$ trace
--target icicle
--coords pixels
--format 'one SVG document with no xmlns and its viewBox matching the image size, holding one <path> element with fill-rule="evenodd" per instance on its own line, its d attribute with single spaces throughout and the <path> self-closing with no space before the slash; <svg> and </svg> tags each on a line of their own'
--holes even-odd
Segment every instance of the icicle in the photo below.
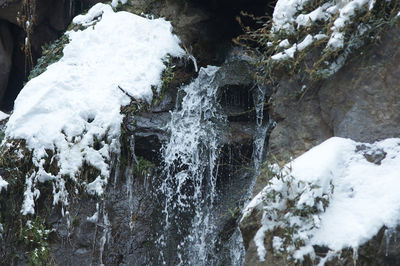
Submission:
<svg viewBox="0 0 400 266">
<path fill-rule="evenodd" d="M 274 122 L 271 120 L 264 121 L 264 111 L 265 99 L 267 88 L 263 86 L 259 85 L 256 87 L 255 94 L 253 95 L 256 114 L 256 121 L 255 138 L 253 144 L 253 152 L 252 156 L 254 171 L 254 175 L 252 183 L 248 192 L 248 199 L 252 198 L 250 197 L 257 178 L 260 173 L 263 160 L 265 140 L 268 132 L 273 125 Z"/>
<path fill-rule="evenodd" d="M 357 247 L 353 247 L 353 265 L 355 266 L 357 265 L 358 255 L 358 249 Z"/>
<path fill-rule="evenodd" d="M 195 72 L 198 72 L 198 68 L 197 61 L 193 55 L 189 54 L 188 57 L 190 59 L 191 59 L 193 63 L 195 68 Z"/>
<path fill-rule="evenodd" d="M 384 234 L 386 243 L 385 252 L 385 256 L 388 256 L 389 253 L 390 241 L 394 233 L 395 237 L 395 241 L 397 240 L 396 238 L 395 229 L 393 228 L 387 228 L 386 230 L 385 228 Z"/>
<path fill-rule="evenodd" d="M 100 265 L 103 266 L 104 266 L 103 261 L 103 254 L 105 245 L 108 241 L 110 237 L 110 230 L 111 226 L 110 222 L 108 218 L 108 214 L 105 208 L 105 204 L 103 203 L 102 211 L 103 215 L 103 223 L 101 226 L 103 227 L 101 239 L 100 237 L 99 259 Z"/>
</svg>

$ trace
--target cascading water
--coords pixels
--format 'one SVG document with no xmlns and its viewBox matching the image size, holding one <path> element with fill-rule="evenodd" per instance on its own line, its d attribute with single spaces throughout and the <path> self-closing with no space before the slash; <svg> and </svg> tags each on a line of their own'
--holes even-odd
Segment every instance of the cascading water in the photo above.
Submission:
<svg viewBox="0 0 400 266">
<path fill-rule="evenodd" d="M 217 161 L 219 153 L 219 130 L 226 120 L 225 116 L 221 114 L 219 104 L 217 100 L 217 85 L 213 83 L 215 74 L 219 68 L 212 66 L 200 69 L 198 78 L 189 85 L 180 90 L 185 94 L 181 106 L 171 113 L 171 119 L 167 127 L 170 134 L 170 141 L 164 145 L 162 152 L 164 167 L 162 172 L 163 180 L 159 191 L 165 198 L 163 213 L 164 217 L 163 231 L 159 237 L 158 242 L 161 249 L 161 259 L 164 264 L 197 265 L 205 265 L 210 258 L 215 241 L 211 210 L 215 200 L 216 194 Z"/>
<path fill-rule="evenodd" d="M 226 218 L 230 204 L 234 202 L 238 202 L 240 208 L 250 198 L 256 178 L 259 174 L 263 157 L 266 136 L 273 123 L 264 117 L 264 105 L 267 92 L 267 88 L 259 86 L 253 91 L 255 117 L 255 126 L 253 141 L 252 155 L 248 162 L 252 169 L 250 174 L 248 170 L 243 172 L 243 177 L 238 177 L 237 181 L 232 181 L 234 185 L 230 189 L 243 190 L 242 194 L 238 196 L 236 191 L 229 191 L 220 187 L 216 188 L 218 178 L 220 186 L 225 186 L 223 182 L 232 182 L 225 179 L 231 179 L 234 170 L 226 166 L 222 167 L 223 171 L 218 175 L 218 164 L 223 157 L 221 151 L 224 147 L 229 151 L 234 146 L 224 146 L 221 135 L 231 125 L 220 104 L 219 83 L 226 84 L 224 74 L 219 75 L 219 67 L 208 66 L 200 69 L 198 78 L 188 85 L 181 88 L 179 93 L 185 95 L 181 103 L 171 114 L 171 119 L 166 128 L 170 136 L 168 141 L 162 146 L 162 158 L 161 180 L 157 194 L 162 210 L 162 219 L 156 240 L 160 255 L 156 264 L 173 265 L 220 265 L 225 262 L 231 265 L 243 265 L 244 259 L 244 249 L 239 228 L 233 229 L 227 239 L 225 234 L 226 230 L 224 222 L 236 226 L 235 218 Z M 232 97 L 241 97 L 233 92 Z"/>
</svg>

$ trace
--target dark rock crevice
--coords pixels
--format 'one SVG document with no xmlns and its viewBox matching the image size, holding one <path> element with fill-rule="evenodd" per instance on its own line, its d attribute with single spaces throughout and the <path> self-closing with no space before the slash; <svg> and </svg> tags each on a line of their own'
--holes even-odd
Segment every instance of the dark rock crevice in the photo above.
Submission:
<svg viewBox="0 0 400 266">
<path fill-rule="evenodd" d="M 35 0 L 33 14 L 31 14 L 34 21 L 32 31 L 30 35 L 30 54 L 27 55 L 24 50 L 24 46 L 26 35 L 25 30 L 21 25 L 21 17 L 28 14 L 22 14 L 23 6 L 23 1 L 3 0 L 0 4 L 0 24 L 6 26 L 13 40 L 13 49 L 8 49 L 5 53 L 7 57 L 11 57 L 11 66 L 0 69 L 8 70 L 7 78 L 0 77 L 0 96 L 5 96 L 0 98 L 0 109 L 6 111 L 11 111 L 16 97 L 27 80 L 29 73 L 42 53 L 42 46 L 55 40 L 62 35 L 70 23 L 73 17 L 80 13 L 99 1 L 93 0 L 64 0 L 60 1 L 42 0 Z M 4 35 L 5 26 L 1 26 L 3 34 L 0 37 L 2 43 L 9 42 L 8 37 Z M 5 64 L 3 53 L 0 47 L 0 64 Z"/>
<path fill-rule="evenodd" d="M 14 39 L 11 32 L 10 28 L 10 23 L 4 20 L 0 20 L 0 103 L 3 98 L 5 93 L 4 87 L 5 89 L 7 86 L 12 67 L 12 58 L 14 47 Z"/>
</svg>

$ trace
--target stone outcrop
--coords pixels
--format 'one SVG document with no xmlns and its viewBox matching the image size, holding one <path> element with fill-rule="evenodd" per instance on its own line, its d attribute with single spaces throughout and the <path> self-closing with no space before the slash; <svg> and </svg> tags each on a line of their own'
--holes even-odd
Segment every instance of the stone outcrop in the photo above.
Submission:
<svg viewBox="0 0 400 266">
<path fill-rule="evenodd" d="M 287 162 L 290 157 L 296 157 L 316 145 L 333 136 L 345 137 L 362 142 L 372 142 L 387 138 L 400 136 L 400 69 L 398 65 L 400 61 L 400 25 L 396 24 L 385 32 L 379 42 L 363 48 L 355 54 L 340 71 L 329 79 L 310 88 L 304 96 L 300 97 L 296 92 L 300 91 L 300 86 L 295 81 L 288 79 L 283 79 L 271 97 L 270 113 L 277 125 L 270 135 L 270 153 L 281 162 Z M 372 239 L 359 248 L 357 265 L 397 265 L 400 259 L 398 246 L 393 240 L 399 230 L 394 230 L 390 236 L 385 232 L 386 228 L 382 228 L 380 232 Z M 275 257 L 272 250 L 271 237 L 266 237 L 265 245 L 269 259 L 262 263 L 258 261 L 256 248 L 253 239 L 255 234 L 260 227 L 259 221 L 262 211 L 255 209 L 250 217 L 241 223 L 241 229 L 247 250 L 246 255 L 246 265 L 285 265 L 281 257 Z M 353 251 L 343 251 L 342 259 L 336 259 L 326 265 L 353 265 Z M 260 179 L 258 189 L 267 184 Z M 312 263 L 306 260 L 303 264 L 308 265 Z M 378 158 L 369 158 L 375 162 Z"/>
</svg>

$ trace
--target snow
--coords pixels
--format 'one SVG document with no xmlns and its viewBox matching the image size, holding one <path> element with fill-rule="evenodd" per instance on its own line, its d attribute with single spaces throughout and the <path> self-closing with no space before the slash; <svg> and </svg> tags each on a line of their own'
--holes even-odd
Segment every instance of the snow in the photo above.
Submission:
<svg viewBox="0 0 400 266">
<path fill-rule="evenodd" d="M 368 6 L 368 9 L 371 10 L 375 4 L 375 0 L 344 0 L 328 1 L 311 12 L 306 14 L 301 13 L 305 6 L 311 2 L 311 0 L 278 0 L 273 13 L 273 32 L 277 32 L 281 30 L 293 31 L 295 30 L 294 23 L 295 21 L 299 26 L 307 26 L 318 20 L 328 20 L 336 14 L 340 14 L 334 23 L 336 28 L 343 27 L 350 18 L 355 15 L 356 11 Z"/>
<path fill-rule="evenodd" d="M 309 35 L 306 36 L 302 42 L 297 45 L 297 49 L 301 51 L 302 50 L 303 50 L 312 44 L 313 40 L 313 36 L 309 34 Z"/>
<path fill-rule="evenodd" d="M 294 20 L 294 16 L 298 11 L 302 10 L 303 5 L 308 2 L 310 1 L 308 0 L 278 0 L 275 6 L 273 14 L 273 27 L 272 29 L 274 33 L 283 29 L 291 31 L 295 30 L 294 29 L 293 24 L 292 26 Z"/>
<path fill-rule="evenodd" d="M 1 111 L 0 112 L 0 121 L 7 119 L 9 116 L 10 115 L 5 113 Z"/>
<path fill-rule="evenodd" d="M 93 23 L 97 22 L 97 19 L 102 17 L 101 16 L 106 12 L 110 12 L 112 11 L 112 7 L 111 6 L 100 3 L 99 3 L 95 5 L 88 11 L 88 13 L 84 15 L 79 15 L 74 18 L 73 21 L 74 24 L 86 26 L 92 25 Z"/>
<path fill-rule="evenodd" d="M 264 246 L 264 241 L 266 232 L 271 229 L 268 225 L 269 224 L 264 224 L 257 232 L 254 238 L 254 242 L 256 243 L 257 250 L 257 254 L 261 262 L 265 261 L 265 257 L 267 254 L 266 248 Z"/>
<path fill-rule="evenodd" d="M 300 15 L 296 17 L 296 23 L 298 24 L 298 28 L 301 26 L 308 26 L 312 24 L 314 22 L 318 20 L 327 20 L 330 18 L 330 14 L 326 12 L 326 9 L 332 6 L 328 3 L 324 4 L 324 5 L 319 7 L 313 11 L 308 14 L 300 14 Z"/>
<path fill-rule="evenodd" d="M 271 57 L 271 59 L 279 61 L 280 60 L 289 58 L 293 58 L 295 53 L 297 50 L 297 44 L 294 44 L 293 46 L 287 49 L 282 52 L 278 53 Z"/>
<path fill-rule="evenodd" d="M 276 54 L 270 57 L 272 58 L 270 59 L 278 61 L 283 60 L 288 58 L 288 55 L 284 53 L 281 52 Z"/>
<path fill-rule="evenodd" d="M 6 181 L 0 176 L 0 193 L 4 188 L 6 191 L 8 184 L 8 182 Z"/>
<path fill-rule="evenodd" d="M 275 236 L 274 236 L 272 240 L 272 245 L 274 249 L 275 250 L 280 251 L 282 248 L 283 243 L 283 239 L 279 237 Z"/>
<path fill-rule="evenodd" d="M 282 41 L 277 45 L 280 47 L 286 48 L 290 46 L 290 44 L 288 40 L 289 39 L 286 39 Z"/>
<path fill-rule="evenodd" d="M 388 139 L 371 144 L 359 143 L 349 139 L 334 137 L 317 146 L 291 162 L 281 169 L 282 178 L 274 177 L 269 185 L 253 199 L 245 209 L 242 220 L 250 215 L 254 208 L 263 208 L 265 217 L 267 213 L 272 220 L 263 219 L 262 226 L 257 233 L 256 243 L 263 256 L 263 241 L 259 237 L 265 235 L 266 228 L 282 227 L 287 226 L 282 221 L 282 217 L 288 218 L 290 226 L 296 224 L 300 226 L 295 238 L 305 240 L 304 246 L 293 253 L 293 258 L 300 259 L 306 254 L 313 253 L 312 245 L 323 245 L 329 247 L 334 253 L 349 246 L 355 249 L 370 239 L 384 226 L 392 228 L 398 225 L 400 221 L 400 195 L 397 191 L 400 187 L 400 139 Z M 286 199 L 298 200 L 295 207 L 299 210 L 303 209 L 307 206 L 315 206 L 320 210 L 307 220 L 286 210 Z M 267 196 L 273 192 L 278 192 L 283 196 L 270 202 Z M 326 209 L 318 199 L 323 198 L 330 200 Z M 381 161 L 371 162 L 374 157 L 382 159 Z M 277 214 L 282 216 L 273 216 Z M 291 179 L 287 179 L 289 175 Z"/>
<path fill-rule="evenodd" d="M 93 223 L 97 223 L 99 219 L 99 203 L 96 203 L 96 211 L 91 217 L 87 217 L 86 221 L 87 220 L 89 222 Z"/>
<path fill-rule="evenodd" d="M 172 25 L 163 19 L 150 20 L 127 12 L 114 12 L 109 5 L 98 3 L 85 15 L 76 17 L 73 22 L 88 26 L 101 15 L 101 19 L 96 24 L 81 31 L 72 31 L 67 33 L 71 42 L 65 46 L 63 59 L 49 66 L 44 73 L 28 82 L 16 99 L 14 112 L 10 117 L 6 127 L 6 136 L 8 140 L 25 138 L 27 147 L 33 152 L 33 163 L 39 170 L 27 178 L 27 187 L 22 214 L 33 213 L 34 199 L 39 196 L 35 189 L 36 182 L 50 180 L 56 184 L 54 195 L 54 203 L 68 203 L 64 186 L 66 176 L 77 182 L 77 177 L 84 163 L 100 170 L 100 175 L 90 184 L 82 183 L 91 194 L 101 194 L 110 173 L 109 165 L 111 153 L 119 151 L 120 126 L 123 118 L 119 108 L 130 103 L 130 96 L 150 102 L 153 95 L 151 88 L 161 86 L 161 75 L 166 66 L 162 62 L 168 56 L 182 56 L 184 52 L 177 37 L 171 33 Z M 57 160 L 59 170 L 56 176 L 44 170 L 45 159 L 49 156 L 48 151 L 54 153 L 51 159 Z M 93 147 L 96 141 L 100 148 Z"/>
</svg>

